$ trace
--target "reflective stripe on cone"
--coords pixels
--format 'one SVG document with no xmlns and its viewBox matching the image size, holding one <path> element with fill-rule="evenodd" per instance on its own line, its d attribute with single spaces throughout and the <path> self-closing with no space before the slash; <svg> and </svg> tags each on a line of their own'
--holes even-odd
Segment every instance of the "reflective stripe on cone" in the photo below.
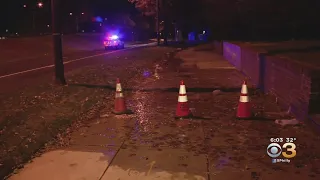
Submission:
<svg viewBox="0 0 320 180">
<path fill-rule="evenodd" d="M 243 119 L 250 118 L 252 116 L 251 109 L 251 105 L 250 100 L 248 94 L 248 90 L 246 82 L 244 80 L 244 82 L 241 89 L 241 93 L 240 95 L 238 107 L 236 116 L 239 118 Z"/>
<path fill-rule="evenodd" d="M 115 100 L 114 110 L 113 113 L 116 114 L 127 114 L 132 113 L 131 111 L 127 109 L 124 96 L 122 92 L 122 89 L 121 84 L 119 79 L 117 79 L 116 87 Z"/>
<path fill-rule="evenodd" d="M 188 105 L 188 99 L 186 93 L 186 88 L 183 81 L 181 81 L 179 92 L 178 102 L 176 110 L 176 117 L 188 117 L 192 115 Z"/>
</svg>

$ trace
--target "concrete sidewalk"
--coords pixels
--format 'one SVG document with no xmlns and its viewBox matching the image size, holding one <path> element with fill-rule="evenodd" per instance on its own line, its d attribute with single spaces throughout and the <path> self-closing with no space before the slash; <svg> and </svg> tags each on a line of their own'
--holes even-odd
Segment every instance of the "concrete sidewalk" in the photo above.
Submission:
<svg viewBox="0 0 320 180">
<path fill-rule="evenodd" d="M 192 67 L 196 66 L 196 69 L 203 69 L 201 70 L 210 69 L 235 69 L 235 67 L 231 66 L 230 63 L 223 59 L 221 55 L 214 53 L 211 51 L 200 51 L 196 49 L 198 48 L 191 48 L 189 49 L 181 52 L 176 56 L 179 58 L 183 60 L 183 66 L 188 67 Z"/>
<path fill-rule="evenodd" d="M 163 180 L 174 179 L 181 180 L 188 179 L 203 180 L 207 179 L 228 180 L 271 179 L 282 178 L 295 180 L 310 179 L 318 179 L 320 174 L 320 157 L 319 136 L 310 131 L 305 125 L 284 127 L 275 125 L 274 120 L 284 118 L 278 106 L 268 97 L 250 88 L 254 114 L 261 118 L 244 121 L 236 120 L 235 115 L 239 97 L 241 84 L 245 77 L 219 55 L 199 47 L 181 51 L 174 57 L 169 56 L 157 64 L 162 68 L 158 72 L 158 76 L 146 77 L 131 83 L 137 91 L 126 91 L 125 95 L 128 101 L 128 105 L 135 113 L 131 115 L 114 116 L 111 112 L 113 107 L 107 107 L 100 118 L 88 123 L 70 135 L 68 147 L 50 151 L 35 159 L 9 179 L 14 180 L 134 180 L 149 180 L 156 179 Z M 296 137 L 297 157 L 293 158 L 291 163 L 283 163 L 271 164 L 271 158 L 267 156 L 266 151 L 272 137 L 279 138 Z M 190 106 L 195 118 L 188 120 L 174 120 L 174 114 L 178 97 L 179 80 L 185 80 Z M 153 73 L 155 69 L 142 70 L 141 74 L 147 71 Z"/>
</svg>

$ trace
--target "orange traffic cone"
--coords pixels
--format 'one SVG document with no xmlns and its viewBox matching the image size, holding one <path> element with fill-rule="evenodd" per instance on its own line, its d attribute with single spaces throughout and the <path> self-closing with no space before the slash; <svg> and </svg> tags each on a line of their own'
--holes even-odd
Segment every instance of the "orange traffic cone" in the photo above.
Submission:
<svg viewBox="0 0 320 180">
<path fill-rule="evenodd" d="M 180 118 L 193 116 L 190 110 L 188 105 L 188 101 L 186 93 L 186 88 L 183 81 L 181 81 L 179 92 L 178 102 L 176 112 L 176 118 Z"/>
<path fill-rule="evenodd" d="M 242 86 L 240 97 L 237 112 L 237 118 L 241 119 L 245 119 L 250 118 L 252 114 L 251 111 L 251 105 L 249 99 L 248 90 L 247 85 L 245 80 Z"/>
<path fill-rule="evenodd" d="M 115 104 L 113 113 L 118 115 L 123 114 L 128 114 L 132 112 L 126 108 L 125 98 L 124 98 L 122 90 L 121 84 L 119 79 L 117 79 L 116 88 L 115 100 Z"/>
</svg>

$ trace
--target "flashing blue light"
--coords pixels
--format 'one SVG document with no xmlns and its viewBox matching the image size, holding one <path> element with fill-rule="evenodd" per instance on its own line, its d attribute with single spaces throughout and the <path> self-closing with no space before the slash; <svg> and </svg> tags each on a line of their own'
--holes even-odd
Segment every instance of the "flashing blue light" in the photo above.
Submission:
<svg viewBox="0 0 320 180">
<path fill-rule="evenodd" d="M 99 23 L 103 22 L 103 19 L 101 17 L 97 16 L 95 19 L 96 22 L 101 22 Z"/>
<path fill-rule="evenodd" d="M 117 35 L 112 35 L 110 38 L 110 39 L 115 40 L 119 38 Z"/>
<path fill-rule="evenodd" d="M 103 21 L 104 20 L 100 17 L 99 16 L 95 17 L 92 17 L 92 22 L 97 22 L 102 23 Z"/>
</svg>

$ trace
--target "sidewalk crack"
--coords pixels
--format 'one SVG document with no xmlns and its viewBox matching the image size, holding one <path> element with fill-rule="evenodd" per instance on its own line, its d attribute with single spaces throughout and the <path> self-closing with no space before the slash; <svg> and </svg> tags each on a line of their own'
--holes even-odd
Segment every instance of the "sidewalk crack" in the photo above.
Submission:
<svg viewBox="0 0 320 180">
<path fill-rule="evenodd" d="M 103 180 L 102 179 L 107 171 L 111 165 L 115 158 L 118 154 L 120 151 L 126 140 L 124 140 L 120 146 L 115 154 L 111 160 L 102 174 L 99 179 L 99 180 Z"/>
</svg>

